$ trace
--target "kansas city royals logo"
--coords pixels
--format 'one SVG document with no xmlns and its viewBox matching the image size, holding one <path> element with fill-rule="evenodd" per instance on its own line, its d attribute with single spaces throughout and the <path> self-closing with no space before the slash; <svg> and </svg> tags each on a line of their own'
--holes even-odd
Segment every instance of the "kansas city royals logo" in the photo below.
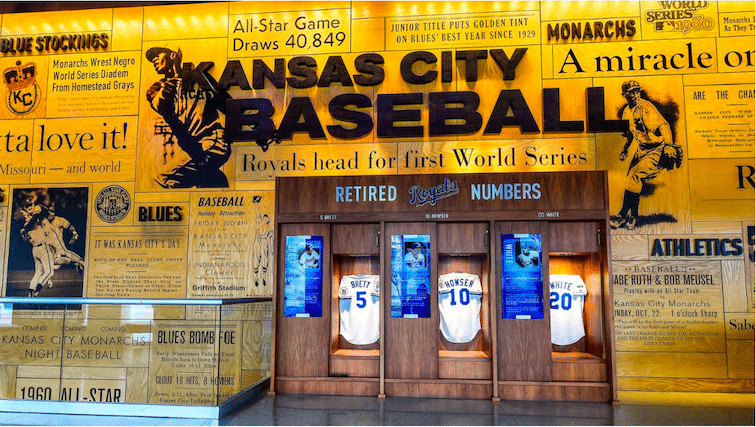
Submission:
<svg viewBox="0 0 756 427">
<path fill-rule="evenodd" d="M 114 223 L 124 219 L 130 210 L 131 200 L 127 190 L 119 185 L 111 185 L 102 189 L 97 195 L 95 201 L 95 210 L 98 217 L 103 221 L 109 223 Z"/>
<path fill-rule="evenodd" d="M 26 114 L 34 110 L 39 102 L 39 89 L 36 80 L 37 67 L 35 63 L 29 63 L 22 65 L 19 59 L 14 67 L 10 67 L 5 70 L 3 74 L 5 83 L 8 89 L 8 93 L 6 99 L 6 104 L 9 110 L 15 114 L 20 115 Z"/>
<path fill-rule="evenodd" d="M 445 178 L 444 183 L 437 186 L 425 189 L 418 185 L 412 186 L 409 190 L 411 197 L 410 204 L 413 204 L 418 207 L 428 204 L 434 206 L 438 200 L 458 194 L 460 191 L 456 181 Z"/>
</svg>

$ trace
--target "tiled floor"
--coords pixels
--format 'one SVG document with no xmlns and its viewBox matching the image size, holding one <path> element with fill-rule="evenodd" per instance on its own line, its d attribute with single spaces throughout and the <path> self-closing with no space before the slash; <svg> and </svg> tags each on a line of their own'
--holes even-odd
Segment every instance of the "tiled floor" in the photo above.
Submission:
<svg viewBox="0 0 756 427">
<path fill-rule="evenodd" d="M 672 407 L 627 405 L 613 406 L 609 404 L 556 402 L 525 402 L 474 400 L 406 398 L 388 398 L 384 400 L 360 397 L 283 395 L 271 396 L 260 395 L 250 403 L 220 419 L 220 425 L 403 425 L 463 426 L 468 425 L 488 426 L 507 425 L 705 425 L 754 425 L 754 410 L 692 407 Z"/>
<path fill-rule="evenodd" d="M 613 406 L 609 404 L 554 402 L 525 402 L 445 399 L 356 397 L 279 395 L 271 396 L 261 393 L 240 408 L 218 420 L 174 418 L 119 417 L 0 413 L 0 425 L 55 425 L 59 426 L 78 425 L 132 425 L 137 426 L 148 425 L 161 426 L 244 425 L 248 426 L 287 425 L 291 426 L 310 425 L 316 426 L 337 425 L 401 425 L 454 426 L 543 425 L 584 425 L 690 425 L 755 425 L 754 409 L 740 409 L 627 405 Z"/>
</svg>

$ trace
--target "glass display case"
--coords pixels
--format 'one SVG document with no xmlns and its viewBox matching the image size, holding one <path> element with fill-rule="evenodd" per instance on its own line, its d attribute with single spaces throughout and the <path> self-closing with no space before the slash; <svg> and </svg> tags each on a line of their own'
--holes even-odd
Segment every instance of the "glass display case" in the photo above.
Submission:
<svg viewBox="0 0 756 427">
<path fill-rule="evenodd" d="M 111 406 L 80 405 L 96 403 L 145 405 L 138 413 L 147 416 L 176 415 L 173 405 L 185 405 L 181 417 L 215 418 L 239 396 L 261 387 L 270 376 L 270 347 L 272 302 L 264 299 L 222 300 L 120 300 L 41 298 L 30 303 L 28 298 L 5 298 L 0 305 L 0 376 L 0 406 L 3 411 L 20 411 L 98 414 L 117 414 L 119 410 Z M 65 406 L 48 404 L 48 402 L 66 402 Z"/>
</svg>

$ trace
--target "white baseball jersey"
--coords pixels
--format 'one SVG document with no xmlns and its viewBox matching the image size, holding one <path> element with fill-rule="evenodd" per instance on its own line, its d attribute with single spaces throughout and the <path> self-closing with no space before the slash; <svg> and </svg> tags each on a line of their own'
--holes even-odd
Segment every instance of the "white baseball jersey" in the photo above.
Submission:
<svg viewBox="0 0 756 427">
<path fill-rule="evenodd" d="M 480 315 L 482 292 L 482 287 L 479 277 L 473 274 L 456 272 L 438 276 L 438 281 L 440 324 L 440 329 L 445 339 L 453 343 L 465 343 L 471 341 L 481 328 Z"/>
<path fill-rule="evenodd" d="M 379 323 L 380 279 L 378 275 L 359 274 L 357 275 L 349 275 L 342 277 L 339 288 L 340 324 L 340 334 L 350 343 L 356 345 L 363 345 L 372 344 L 378 341 L 380 334 Z"/>
<path fill-rule="evenodd" d="M 586 285 L 579 275 L 570 275 L 552 274 L 550 278 L 550 297 L 551 343 L 559 345 L 567 345 L 575 343 L 585 335 L 583 320 L 583 312 L 585 297 L 587 293 Z"/>
</svg>

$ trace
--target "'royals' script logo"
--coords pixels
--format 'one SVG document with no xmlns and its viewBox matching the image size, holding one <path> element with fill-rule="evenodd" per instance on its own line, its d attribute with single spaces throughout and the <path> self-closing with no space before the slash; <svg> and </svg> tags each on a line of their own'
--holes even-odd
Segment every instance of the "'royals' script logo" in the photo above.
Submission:
<svg viewBox="0 0 756 427">
<path fill-rule="evenodd" d="M 452 181 L 446 177 L 443 184 L 433 187 L 425 189 L 418 185 L 412 186 L 409 190 L 411 197 L 410 203 L 418 207 L 428 204 L 434 206 L 438 200 L 458 194 L 460 191 L 456 181 Z"/>
<path fill-rule="evenodd" d="M 40 92 L 36 81 L 37 67 L 35 63 L 29 63 L 22 65 L 20 61 L 16 61 L 15 66 L 4 69 L 3 78 L 8 90 L 6 100 L 6 104 L 9 110 L 17 115 L 24 115 L 34 110 L 38 104 Z"/>
</svg>

